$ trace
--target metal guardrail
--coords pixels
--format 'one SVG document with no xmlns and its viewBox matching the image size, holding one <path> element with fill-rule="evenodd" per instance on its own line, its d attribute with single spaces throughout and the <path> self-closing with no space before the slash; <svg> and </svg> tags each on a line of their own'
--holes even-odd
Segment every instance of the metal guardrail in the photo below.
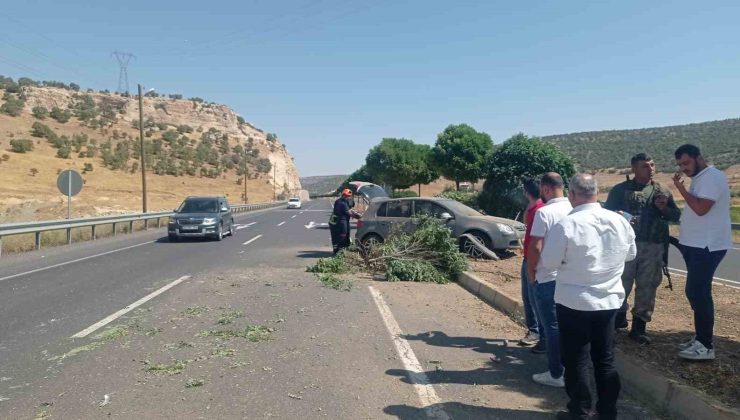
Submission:
<svg viewBox="0 0 740 420">
<path fill-rule="evenodd" d="M 71 229 L 91 227 L 91 240 L 96 240 L 96 227 L 102 225 L 112 225 L 113 236 L 116 236 L 118 225 L 127 223 L 129 227 L 128 232 L 133 232 L 133 222 L 143 221 L 145 230 L 149 229 L 149 220 L 156 220 L 156 227 L 161 228 L 161 219 L 172 216 L 173 212 L 151 212 L 142 213 L 95 217 L 19 223 L 0 224 L 0 255 L 2 255 L 2 238 L 6 236 L 26 234 L 35 234 L 35 250 L 41 249 L 41 236 L 43 232 L 62 230 L 66 230 L 68 244 L 72 243 Z M 275 202 L 232 205 L 231 210 L 235 213 L 245 212 L 286 205 L 286 201 Z"/>
<path fill-rule="evenodd" d="M 732 230 L 740 230 L 740 223 L 732 223 Z"/>
</svg>

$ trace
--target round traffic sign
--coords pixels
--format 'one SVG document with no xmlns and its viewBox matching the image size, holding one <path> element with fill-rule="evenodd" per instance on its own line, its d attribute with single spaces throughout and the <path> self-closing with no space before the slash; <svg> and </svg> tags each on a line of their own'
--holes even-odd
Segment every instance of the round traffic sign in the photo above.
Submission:
<svg viewBox="0 0 740 420">
<path fill-rule="evenodd" d="M 71 170 L 63 170 L 59 175 L 57 182 L 57 186 L 61 193 L 67 196 L 74 196 L 78 194 L 81 190 L 83 185 L 83 181 L 81 175 L 77 171 Z"/>
</svg>

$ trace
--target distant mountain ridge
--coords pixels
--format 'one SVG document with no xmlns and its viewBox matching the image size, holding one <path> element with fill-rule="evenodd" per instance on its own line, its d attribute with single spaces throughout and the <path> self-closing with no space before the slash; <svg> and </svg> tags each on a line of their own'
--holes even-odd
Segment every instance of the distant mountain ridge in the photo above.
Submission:
<svg viewBox="0 0 740 420">
<path fill-rule="evenodd" d="M 554 144 L 574 158 L 582 169 L 591 170 L 613 168 L 627 168 L 631 157 L 636 153 L 645 152 L 653 156 L 660 172 L 671 172 L 676 168 L 673 153 L 678 146 L 689 142 L 698 146 L 710 161 L 720 168 L 724 168 L 740 162 L 740 118 L 671 126 L 637 129 L 596 131 L 544 136 L 543 140 Z"/>
<path fill-rule="evenodd" d="M 347 179 L 348 175 L 327 175 L 325 176 L 319 176 L 301 177 L 300 182 L 303 189 L 307 190 L 312 194 L 323 194 L 334 191 Z"/>
</svg>

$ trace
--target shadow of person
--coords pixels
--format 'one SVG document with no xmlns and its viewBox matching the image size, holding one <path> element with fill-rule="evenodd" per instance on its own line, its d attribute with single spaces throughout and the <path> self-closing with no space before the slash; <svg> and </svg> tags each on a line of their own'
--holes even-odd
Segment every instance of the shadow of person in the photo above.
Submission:
<svg viewBox="0 0 740 420">
<path fill-rule="evenodd" d="M 449 418 L 457 420 L 468 419 L 518 419 L 528 420 L 553 419 L 553 412 L 545 412 L 529 410 L 520 410 L 486 407 L 466 404 L 458 402 L 445 402 L 422 408 L 406 405 L 391 405 L 384 408 L 384 412 L 389 415 L 404 420 L 409 420 L 437 418 L 444 418 L 440 412 L 443 411 Z"/>
</svg>

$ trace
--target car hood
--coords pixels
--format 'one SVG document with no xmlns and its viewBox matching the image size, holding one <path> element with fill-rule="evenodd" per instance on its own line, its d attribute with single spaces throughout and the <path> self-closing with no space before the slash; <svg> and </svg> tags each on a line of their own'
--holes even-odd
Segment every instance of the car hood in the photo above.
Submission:
<svg viewBox="0 0 740 420">
<path fill-rule="evenodd" d="M 470 216 L 477 220 L 482 220 L 487 222 L 500 223 L 508 225 L 517 228 L 524 227 L 523 223 L 510 219 L 492 216 L 483 215 L 479 216 Z"/>
<path fill-rule="evenodd" d="M 171 217 L 179 219 L 185 219 L 194 218 L 198 219 L 205 218 L 215 218 L 219 217 L 219 213 L 176 213 Z"/>
</svg>

